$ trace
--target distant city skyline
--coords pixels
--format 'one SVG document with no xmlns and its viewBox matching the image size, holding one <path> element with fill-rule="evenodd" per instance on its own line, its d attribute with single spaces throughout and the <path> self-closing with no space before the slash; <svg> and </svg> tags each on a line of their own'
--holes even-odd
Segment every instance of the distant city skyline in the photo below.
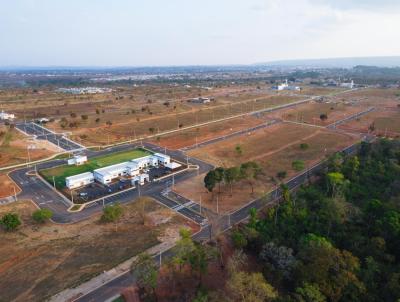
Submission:
<svg viewBox="0 0 400 302">
<path fill-rule="evenodd" d="M 14 0 L 3 2 L 0 14 L 0 35 L 2 43 L 0 50 L 0 66 L 111 66 L 160 66 L 248 64 L 278 60 L 353 57 L 390 56 L 400 55 L 400 41 L 398 37 L 400 2 L 393 0 L 380 1 L 370 0 L 359 1 L 355 0 L 250 0 L 246 1 L 232 0 L 212 0 L 195 1 L 173 0 L 167 1 L 107 0 Z"/>
</svg>

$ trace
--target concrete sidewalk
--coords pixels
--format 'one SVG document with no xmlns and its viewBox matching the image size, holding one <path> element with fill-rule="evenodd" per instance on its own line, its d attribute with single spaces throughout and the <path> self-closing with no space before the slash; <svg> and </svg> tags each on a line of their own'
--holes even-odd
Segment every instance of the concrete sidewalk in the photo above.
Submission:
<svg viewBox="0 0 400 302">
<path fill-rule="evenodd" d="M 48 300 L 51 302 L 57 302 L 74 301 L 79 298 L 93 291 L 107 283 L 124 274 L 130 271 L 132 263 L 136 260 L 137 256 L 136 256 L 129 259 L 108 271 L 105 271 L 99 275 L 84 283 L 74 288 L 70 288 L 63 291 L 57 294 Z M 175 243 L 166 242 L 157 245 L 145 251 L 149 254 L 153 256 L 158 255 L 163 252 L 168 250 L 173 247 Z"/>
</svg>

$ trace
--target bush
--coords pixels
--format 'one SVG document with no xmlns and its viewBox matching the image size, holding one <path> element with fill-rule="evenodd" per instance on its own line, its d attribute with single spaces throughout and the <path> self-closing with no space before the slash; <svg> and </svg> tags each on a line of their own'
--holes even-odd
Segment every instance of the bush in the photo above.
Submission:
<svg viewBox="0 0 400 302">
<path fill-rule="evenodd" d="M 292 162 L 292 168 L 297 171 L 300 171 L 304 169 L 305 165 L 304 161 L 298 160 L 296 160 Z"/>
<path fill-rule="evenodd" d="M 122 207 L 118 204 L 113 204 L 115 205 L 107 205 L 103 210 L 103 215 L 101 216 L 101 220 L 104 222 L 115 222 L 119 220 L 123 213 L 123 211 Z"/>
<path fill-rule="evenodd" d="M 280 179 L 283 179 L 287 176 L 287 172 L 285 171 L 280 171 L 277 173 L 277 177 Z"/>
<path fill-rule="evenodd" d="M 40 209 L 36 211 L 32 214 L 32 216 L 33 220 L 38 223 L 43 223 L 52 218 L 53 214 L 53 213 L 51 210 L 47 209 Z"/>
<path fill-rule="evenodd" d="M 6 231 L 12 231 L 16 229 L 21 225 L 21 221 L 17 213 L 8 213 L 4 215 L 0 221 L 1 225 L 2 224 Z"/>
<path fill-rule="evenodd" d="M 241 249 L 248 245 L 246 244 L 248 243 L 246 238 L 243 233 L 238 230 L 234 230 L 231 237 L 233 242 L 233 243 L 236 248 Z"/>
<path fill-rule="evenodd" d="M 305 150 L 307 150 L 309 147 L 310 146 L 306 143 L 301 143 L 300 145 L 300 149 Z"/>
</svg>

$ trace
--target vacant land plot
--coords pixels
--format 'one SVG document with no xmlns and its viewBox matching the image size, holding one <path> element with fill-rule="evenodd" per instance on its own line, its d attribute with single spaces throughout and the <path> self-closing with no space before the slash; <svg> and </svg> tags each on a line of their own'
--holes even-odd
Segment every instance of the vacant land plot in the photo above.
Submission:
<svg viewBox="0 0 400 302">
<path fill-rule="evenodd" d="M 149 198 L 123 206 L 124 214 L 116 229 L 114 224 L 99 223 L 100 215 L 94 216 L 85 221 L 70 225 L 58 225 L 50 223 L 38 226 L 31 219 L 31 214 L 36 209 L 30 202 L 19 202 L 11 205 L 0 207 L 0 216 L 6 212 L 12 211 L 21 214 L 24 224 L 15 232 L 7 233 L 1 230 L 0 243 L 0 285 L 1 301 L 44 301 L 51 296 L 66 288 L 75 286 L 107 270 L 149 248 L 161 242 L 174 242 L 179 236 L 180 227 L 197 228 L 167 208 L 162 207 Z M 145 205 L 145 218 L 144 223 L 141 215 L 142 201 Z"/>
<path fill-rule="evenodd" d="M 129 151 L 117 152 L 112 154 L 96 157 L 91 159 L 86 163 L 82 165 L 78 166 L 72 165 L 64 165 L 57 167 L 49 169 L 41 170 L 40 173 L 49 183 L 53 184 L 53 176 L 57 188 L 60 189 L 65 187 L 65 178 L 70 176 L 92 171 L 99 168 L 119 163 L 152 154 L 148 151 L 143 149 L 136 149 Z"/>
<path fill-rule="evenodd" d="M 155 140 L 153 142 L 164 147 L 171 149 L 177 149 L 182 148 L 187 146 L 191 146 L 214 138 L 219 137 L 233 133 L 241 130 L 250 128 L 261 124 L 265 122 L 265 120 L 260 119 L 250 116 L 245 117 L 237 118 L 222 122 L 214 123 L 205 126 L 199 127 L 194 128 L 182 131 L 172 134 L 159 137 Z"/>
<path fill-rule="evenodd" d="M 382 135 L 394 137 L 398 137 L 400 134 L 400 109 L 390 110 L 386 110 L 378 110 L 367 114 L 355 120 L 353 120 L 340 126 L 341 129 L 348 130 L 356 131 L 360 132 L 365 133 L 369 131 L 377 135 Z"/>
<path fill-rule="evenodd" d="M 345 118 L 358 112 L 364 111 L 367 108 L 363 106 L 355 106 L 342 103 L 344 102 L 330 103 L 316 103 L 312 103 L 300 105 L 294 108 L 284 111 L 281 116 L 287 120 L 317 125 L 324 126 L 334 123 L 334 122 Z M 325 115 L 327 118 L 322 120 L 321 115 Z"/>
<path fill-rule="evenodd" d="M 8 166 L 16 164 L 27 163 L 29 159 L 31 161 L 42 159 L 49 156 L 57 152 L 57 147 L 47 142 L 39 140 L 34 140 L 30 139 L 15 129 L 11 129 L 5 126 L 0 126 L 0 166 Z"/>
<path fill-rule="evenodd" d="M 20 188 L 11 180 L 7 174 L 0 174 L 0 198 L 3 198 L 11 196 L 15 194 L 16 193 L 18 194 L 20 190 Z"/>
<path fill-rule="evenodd" d="M 257 131 L 253 134 L 231 139 L 191 151 L 191 155 L 212 163 L 217 166 L 228 167 L 237 166 L 246 161 L 256 161 L 262 169 L 262 174 L 255 180 L 251 182 L 244 180 L 234 184 L 231 193 L 230 186 L 221 184 L 221 191 L 218 186 L 214 190 L 214 194 L 207 192 L 203 184 L 204 174 L 175 185 L 177 192 L 195 201 L 200 202 L 200 198 L 204 206 L 216 211 L 216 200 L 218 195 L 219 212 L 228 212 L 238 208 L 254 198 L 260 197 L 269 191 L 275 186 L 278 172 L 284 172 L 284 179 L 288 179 L 306 168 L 310 167 L 323 159 L 327 156 L 355 142 L 358 138 L 351 136 L 313 127 L 288 124 L 284 124 Z M 302 163 L 303 168 L 296 170 L 292 164 L 297 161 Z M 241 146 L 242 154 L 236 153 L 235 146 Z M 307 148 L 301 148 L 300 144 L 306 144 Z"/>
<path fill-rule="evenodd" d="M 299 141 L 303 138 L 315 134 L 318 129 L 306 125 L 302 126 L 284 123 L 250 133 L 200 148 L 190 151 L 189 155 L 200 158 L 217 166 L 229 167 L 238 165 L 244 162 L 256 159 L 260 156 L 265 156 L 294 142 Z M 242 151 L 240 154 L 235 150 L 238 145 Z"/>
<path fill-rule="evenodd" d="M 281 96 L 277 96 L 259 97 L 260 98 L 253 97 L 252 99 L 243 101 L 234 101 L 228 104 L 224 103 L 216 106 L 208 106 L 197 108 L 193 108 L 189 111 L 172 113 L 160 115 L 151 116 L 144 119 L 139 118 L 133 119 L 121 118 L 116 121 L 112 121 L 112 125 L 98 125 L 92 128 L 88 127 L 76 128 L 70 129 L 73 133 L 72 138 L 85 145 L 90 145 L 107 144 L 123 140 L 128 140 L 136 138 L 143 138 L 160 133 L 208 122 L 232 116 L 273 107 L 297 101 L 303 97 L 295 96 Z"/>
</svg>

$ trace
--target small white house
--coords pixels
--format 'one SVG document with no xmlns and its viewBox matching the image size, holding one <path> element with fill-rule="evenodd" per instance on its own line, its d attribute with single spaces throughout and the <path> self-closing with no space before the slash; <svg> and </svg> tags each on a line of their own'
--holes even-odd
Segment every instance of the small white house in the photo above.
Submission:
<svg viewBox="0 0 400 302">
<path fill-rule="evenodd" d="M 0 120 L 12 120 L 16 117 L 15 116 L 14 114 L 10 114 L 5 112 L 4 111 L 3 109 L 0 113 Z"/>
<path fill-rule="evenodd" d="M 77 155 L 73 157 L 74 158 L 68 159 L 68 165 L 81 165 L 87 162 L 87 156 L 81 155 Z"/>
<path fill-rule="evenodd" d="M 84 173 L 72 176 L 66 178 L 66 187 L 69 189 L 75 189 L 89 184 L 94 182 L 94 177 L 93 173 L 89 172 L 85 172 L 87 173 Z"/>
<path fill-rule="evenodd" d="M 181 167 L 181 164 L 175 162 L 171 162 L 166 165 L 164 166 L 167 168 L 173 171 Z"/>
</svg>

